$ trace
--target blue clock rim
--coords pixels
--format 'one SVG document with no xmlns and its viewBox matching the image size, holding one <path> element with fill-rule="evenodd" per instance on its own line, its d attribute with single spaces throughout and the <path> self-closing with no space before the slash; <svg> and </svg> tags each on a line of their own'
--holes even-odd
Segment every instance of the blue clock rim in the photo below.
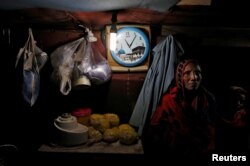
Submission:
<svg viewBox="0 0 250 166">
<path fill-rule="evenodd" d="M 145 48 L 146 48 L 144 53 L 142 57 L 139 61 L 132 63 L 126 63 L 119 59 L 114 52 L 115 51 L 110 51 L 113 58 L 117 63 L 123 66 L 128 67 L 134 67 L 139 65 L 143 62 L 144 62 L 147 57 L 148 57 L 149 49 L 149 40 L 147 35 L 140 29 L 136 27 L 124 27 L 122 28 L 117 31 L 117 34 L 122 33 L 124 31 L 130 30 L 135 31 L 138 33 L 144 38 L 146 46 Z"/>
</svg>

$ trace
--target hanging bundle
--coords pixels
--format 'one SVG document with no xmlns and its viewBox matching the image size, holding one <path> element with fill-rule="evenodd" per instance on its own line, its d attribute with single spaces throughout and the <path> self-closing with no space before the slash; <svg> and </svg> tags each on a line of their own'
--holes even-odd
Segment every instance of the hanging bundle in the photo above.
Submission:
<svg viewBox="0 0 250 166">
<path fill-rule="evenodd" d="M 81 55 L 78 54 L 77 51 L 81 51 L 84 47 L 85 40 L 84 38 L 80 38 L 78 39 L 73 41 L 65 44 L 59 47 L 54 51 L 51 54 L 51 63 L 54 70 L 53 71 L 51 76 L 54 82 L 59 84 L 60 86 L 60 92 L 64 95 L 68 95 L 70 92 L 72 88 L 72 81 L 71 81 L 73 73 L 75 66 L 75 61 L 77 61 L 81 60 Z"/>
<path fill-rule="evenodd" d="M 47 54 L 40 49 L 36 44 L 32 33 L 32 31 L 29 27 L 29 35 L 27 40 L 23 48 L 20 48 L 19 52 L 16 59 L 16 63 L 15 67 L 17 67 L 17 65 L 21 57 L 23 58 L 23 78 L 22 93 L 25 101 L 29 103 L 30 106 L 33 106 L 37 99 L 39 94 L 40 86 L 40 70 L 42 69 L 48 58 Z"/>
<path fill-rule="evenodd" d="M 93 83 L 98 85 L 104 83 L 108 81 L 111 77 L 112 71 L 111 73 L 111 68 L 108 63 L 108 62 L 101 54 L 98 50 L 95 44 L 91 42 L 87 42 L 84 52 L 83 51 L 84 56 L 82 61 L 80 65 L 79 66 L 79 70 L 83 73 L 88 76 L 88 77 Z"/>
<path fill-rule="evenodd" d="M 87 28 L 85 28 L 86 33 L 88 34 L 87 37 L 82 37 L 80 38 L 65 44 L 59 47 L 51 53 L 51 63 L 53 68 L 54 68 L 53 72 L 51 76 L 54 82 L 60 84 L 60 92 L 64 95 L 68 95 L 73 87 L 75 89 L 83 89 L 90 88 L 92 83 L 99 85 L 108 81 L 111 77 L 111 69 L 107 61 L 98 50 L 98 48 L 92 43 L 97 41 L 96 37 L 94 37 L 93 33 Z"/>
</svg>

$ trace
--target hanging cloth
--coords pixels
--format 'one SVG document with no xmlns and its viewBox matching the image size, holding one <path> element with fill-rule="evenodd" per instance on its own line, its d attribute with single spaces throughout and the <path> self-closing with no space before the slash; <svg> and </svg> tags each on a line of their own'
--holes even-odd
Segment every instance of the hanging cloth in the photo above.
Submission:
<svg viewBox="0 0 250 166">
<path fill-rule="evenodd" d="M 22 93 L 25 101 L 28 102 L 30 106 L 33 106 L 38 97 L 40 88 L 40 77 L 39 73 L 41 69 L 42 69 L 48 58 L 47 54 L 40 49 L 36 44 L 32 33 L 32 31 L 29 27 L 29 35 L 27 40 L 23 48 L 20 48 L 18 55 L 17 55 L 15 67 L 17 67 L 19 61 L 22 56 L 23 58 L 23 78 Z"/>
<path fill-rule="evenodd" d="M 152 116 L 161 97 L 163 93 L 167 91 L 169 86 L 174 78 L 175 68 L 179 58 L 185 53 L 180 43 L 171 35 L 167 36 L 167 37 L 154 47 L 153 52 L 153 60 L 151 65 L 146 76 L 145 80 L 139 95 L 129 122 L 132 126 L 138 127 L 138 134 L 141 136 L 146 120 L 148 116 Z"/>
</svg>

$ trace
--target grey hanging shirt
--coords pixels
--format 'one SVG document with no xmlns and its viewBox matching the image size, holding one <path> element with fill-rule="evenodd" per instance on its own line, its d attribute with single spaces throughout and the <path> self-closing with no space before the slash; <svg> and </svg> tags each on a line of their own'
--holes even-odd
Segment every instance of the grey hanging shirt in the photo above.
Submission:
<svg viewBox="0 0 250 166">
<path fill-rule="evenodd" d="M 146 76 L 145 80 L 139 95 L 129 122 L 133 126 L 138 127 L 138 134 L 141 136 L 146 120 L 148 116 L 152 116 L 161 97 L 163 93 L 167 91 L 169 86 L 174 78 L 175 71 L 175 67 L 178 62 L 179 57 L 183 55 L 184 51 L 180 43 L 171 35 L 167 36 L 167 37 L 154 47 L 153 52 L 153 60 L 151 65 Z"/>
</svg>

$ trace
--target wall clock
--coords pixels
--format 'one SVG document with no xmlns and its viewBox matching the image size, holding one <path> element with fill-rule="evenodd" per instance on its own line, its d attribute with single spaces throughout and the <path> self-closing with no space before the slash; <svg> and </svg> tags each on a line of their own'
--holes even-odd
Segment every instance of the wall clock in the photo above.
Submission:
<svg viewBox="0 0 250 166">
<path fill-rule="evenodd" d="M 113 71 L 145 71 L 148 69 L 148 65 L 150 50 L 150 30 L 149 26 L 143 25 L 121 25 L 117 26 L 118 29 L 117 34 L 116 47 L 114 50 L 110 50 L 109 47 L 109 36 L 107 36 L 107 42 L 106 40 L 107 46 L 107 53 L 109 62 Z M 109 31 L 110 27 L 106 30 L 109 34 Z"/>
</svg>

